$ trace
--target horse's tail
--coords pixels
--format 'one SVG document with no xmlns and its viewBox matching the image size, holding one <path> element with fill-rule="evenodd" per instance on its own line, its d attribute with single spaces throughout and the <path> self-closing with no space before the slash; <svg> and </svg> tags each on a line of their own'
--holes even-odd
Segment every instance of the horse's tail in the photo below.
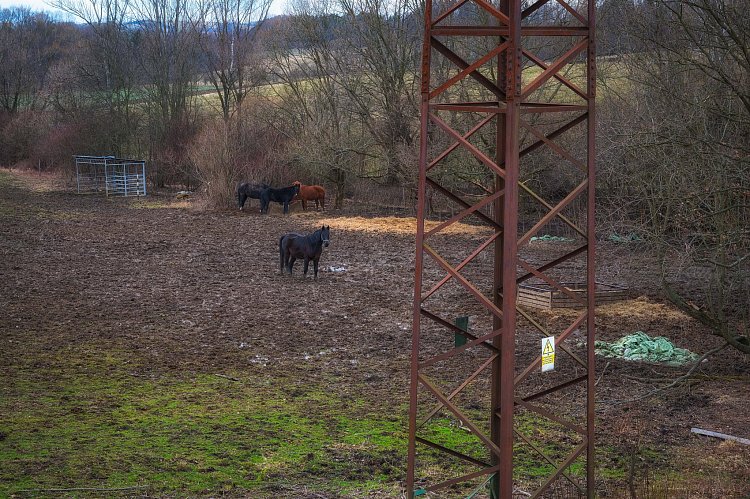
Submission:
<svg viewBox="0 0 750 499">
<path fill-rule="evenodd" d="M 325 190 L 323 187 L 319 187 L 318 192 L 320 200 L 321 208 L 324 209 L 325 209 Z"/>
<path fill-rule="evenodd" d="M 279 240 L 279 248 L 280 266 L 280 270 L 283 275 L 285 264 L 284 252 L 283 245 L 283 241 L 285 236 L 281 236 Z"/>
<path fill-rule="evenodd" d="M 242 192 L 244 184 L 240 182 L 237 186 L 236 193 L 236 197 L 238 206 L 241 210 L 243 207 L 242 196 Z"/>
<path fill-rule="evenodd" d="M 270 203 L 270 193 L 269 195 L 270 188 L 266 188 L 261 191 L 259 199 L 260 201 L 260 210 L 262 214 L 268 212 L 268 207 Z"/>
</svg>

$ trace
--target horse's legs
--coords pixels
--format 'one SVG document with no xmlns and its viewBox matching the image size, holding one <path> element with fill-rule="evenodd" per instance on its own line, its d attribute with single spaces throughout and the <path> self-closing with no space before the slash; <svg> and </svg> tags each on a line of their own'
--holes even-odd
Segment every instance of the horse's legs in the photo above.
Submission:
<svg viewBox="0 0 750 499">
<path fill-rule="evenodd" d="M 302 205 L 303 211 L 306 211 L 307 209 L 307 201 L 303 198 L 300 200 L 302 201 Z"/>
<path fill-rule="evenodd" d="M 284 201 L 283 206 L 283 212 L 284 214 L 288 214 L 289 206 L 289 201 Z"/>
<path fill-rule="evenodd" d="M 306 278 L 309 266 L 309 261 L 310 261 L 309 257 L 305 256 L 304 259 L 304 269 L 303 273 Z"/>
<path fill-rule="evenodd" d="M 239 193 L 238 196 L 238 201 L 239 209 L 242 211 L 247 198 L 247 195 L 243 193 Z"/>
<path fill-rule="evenodd" d="M 313 259 L 314 277 L 314 279 L 317 279 L 318 269 L 319 259 L 317 258 L 315 259 Z"/>
<path fill-rule="evenodd" d="M 290 255 L 288 262 L 288 269 L 290 276 L 292 273 L 292 271 L 296 258 Z"/>
</svg>

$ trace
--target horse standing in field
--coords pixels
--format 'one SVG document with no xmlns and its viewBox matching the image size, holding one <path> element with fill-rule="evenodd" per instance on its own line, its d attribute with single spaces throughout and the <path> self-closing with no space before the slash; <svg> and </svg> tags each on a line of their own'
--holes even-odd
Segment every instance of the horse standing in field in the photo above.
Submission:
<svg viewBox="0 0 750 499">
<path fill-rule="evenodd" d="M 301 234 L 293 233 L 289 233 L 282 236 L 279 241 L 280 269 L 283 275 L 285 268 L 291 276 L 295 260 L 299 258 L 304 259 L 304 266 L 303 271 L 305 278 L 308 271 L 310 259 L 313 261 L 314 274 L 314 278 L 317 279 L 318 269 L 318 263 L 324 247 L 328 247 L 330 236 L 330 226 L 322 226 L 321 228 L 306 236 Z"/>
<path fill-rule="evenodd" d="M 307 201 L 315 201 L 316 210 L 325 208 L 325 189 L 319 185 L 304 185 L 299 181 L 295 181 L 292 185 L 299 185 L 300 189 L 299 194 L 294 198 L 301 200 L 303 209 L 306 211 L 307 205 Z"/>
<path fill-rule="evenodd" d="M 287 214 L 291 200 L 299 193 L 299 185 L 294 185 L 278 189 L 270 187 L 263 190 L 260 195 L 261 209 L 261 213 L 268 213 L 269 205 L 271 201 L 277 202 L 283 205 L 283 213 Z"/>
<path fill-rule="evenodd" d="M 260 200 L 262 191 L 270 187 L 269 185 L 262 183 L 257 184 L 251 183 L 241 183 L 237 189 L 237 194 L 238 208 L 242 211 L 245 203 L 248 198 Z"/>
</svg>

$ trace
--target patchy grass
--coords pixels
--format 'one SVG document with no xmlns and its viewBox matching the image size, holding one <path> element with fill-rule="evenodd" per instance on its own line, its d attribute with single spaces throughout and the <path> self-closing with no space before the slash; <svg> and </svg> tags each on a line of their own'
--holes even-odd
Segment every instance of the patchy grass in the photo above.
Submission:
<svg viewBox="0 0 750 499">
<path fill-rule="evenodd" d="M 356 497 L 374 493 L 395 497 L 403 478 L 406 444 L 405 407 L 393 414 L 370 410 L 364 401 L 337 393 L 333 382 L 326 388 L 294 384 L 294 378 L 269 380 L 249 373 L 230 372 L 225 377 L 207 373 L 143 375 L 141 362 L 126 352 L 95 344 L 72 345 L 57 351 L 46 351 L 41 343 L 30 343 L 29 353 L 21 353 L 0 374 L 0 496 L 23 494 L 23 490 L 84 487 L 114 488 L 144 486 L 151 495 L 163 496 L 229 493 L 267 497 L 294 494 L 290 484 L 302 484 L 317 493 Z M 481 457 L 484 449 L 468 431 L 457 431 L 457 422 L 449 418 L 436 418 L 422 435 L 458 451 Z M 515 452 L 518 478 L 530 482 L 547 475 L 551 468 L 521 444 Z M 551 443 L 556 429 L 541 418 L 519 414 L 516 426 L 526 434 Z M 427 452 L 421 457 L 428 460 L 429 475 L 438 477 L 458 471 L 464 465 Z M 607 477 L 623 478 L 625 462 L 608 456 Z M 568 447 L 548 443 L 541 448 L 555 458 Z M 579 477 L 584 473 L 583 464 L 575 462 L 568 472 Z"/>
<path fill-rule="evenodd" d="M 68 349 L 41 358 L 38 354 L 5 369 L 0 376 L 0 497 L 31 489 L 87 487 L 109 488 L 147 486 L 151 493 L 162 495 L 266 491 L 289 484 L 316 483 L 315 477 L 327 477 L 315 487 L 322 491 L 356 495 L 374 490 L 391 490 L 403 472 L 397 453 L 406 445 L 402 422 L 399 418 L 352 416 L 352 402 L 339 400 L 334 392 L 315 389 L 289 398 L 280 379 L 272 383 L 235 373 L 236 381 L 210 374 L 143 376 L 133 374 L 134 363 L 127 353 L 101 349 L 93 344 L 82 348 Z"/>
<path fill-rule="evenodd" d="M 19 186 L 19 182 L 17 178 L 7 171 L 0 170 L 0 187 L 5 188 L 14 188 Z M 0 197 L 0 218 L 6 218 L 12 216 L 15 210 L 13 206 L 9 200 Z"/>
<path fill-rule="evenodd" d="M 562 463 L 581 441 L 573 439 L 555 423 L 547 419 L 531 413 L 517 413 L 514 417 L 514 428 L 532 442 L 535 447 L 555 462 Z M 468 430 L 462 431 L 458 421 L 451 418 L 435 418 L 418 433 L 421 437 L 480 460 L 487 460 L 486 449 Z M 514 446 L 514 480 L 523 487 L 534 489 L 554 471 L 554 467 L 542 458 L 535 449 L 517 437 Z M 421 459 L 434 460 L 433 464 L 424 466 L 422 478 L 427 478 L 431 481 L 439 481 L 441 477 L 453 476 L 477 470 L 466 466 L 459 459 L 446 459 L 446 455 L 420 445 L 420 453 Z M 605 477 L 619 481 L 625 478 L 629 464 L 618 449 L 608 446 L 602 446 L 597 449 L 597 476 Z M 584 451 L 565 471 L 567 475 L 579 480 L 584 479 L 586 472 Z M 469 410 L 473 420 L 481 420 L 482 414 L 477 411 Z M 473 488 L 467 485 L 467 490 Z"/>
<path fill-rule="evenodd" d="M 191 201 L 183 199 L 170 198 L 162 198 L 148 197 L 144 198 L 140 198 L 133 200 L 130 207 L 137 209 L 186 209 L 191 207 Z"/>
<path fill-rule="evenodd" d="M 6 187 L 7 186 L 18 186 L 18 181 L 15 176 L 8 171 L 4 170 L 0 170 L 0 186 Z"/>
</svg>

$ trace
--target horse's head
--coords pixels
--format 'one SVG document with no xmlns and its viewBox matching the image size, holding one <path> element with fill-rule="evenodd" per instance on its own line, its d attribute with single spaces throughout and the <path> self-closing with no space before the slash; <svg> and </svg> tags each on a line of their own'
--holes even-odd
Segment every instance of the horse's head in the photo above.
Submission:
<svg viewBox="0 0 750 499">
<path fill-rule="evenodd" d="M 330 226 L 322 226 L 321 231 L 321 240 L 324 246 L 328 248 L 330 237 Z"/>
<path fill-rule="evenodd" d="M 301 186 L 301 184 L 299 181 L 295 181 L 293 184 L 293 189 L 294 195 L 295 195 L 299 194 Z"/>
</svg>

